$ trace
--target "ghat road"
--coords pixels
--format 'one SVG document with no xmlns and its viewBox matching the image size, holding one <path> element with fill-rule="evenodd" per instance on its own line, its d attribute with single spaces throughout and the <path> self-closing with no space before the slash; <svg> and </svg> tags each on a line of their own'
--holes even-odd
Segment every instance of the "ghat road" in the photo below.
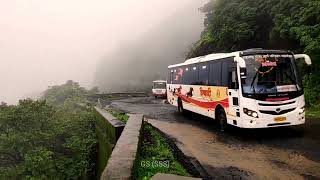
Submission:
<svg viewBox="0 0 320 180">
<path fill-rule="evenodd" d="M 191 153 L 200 163 L 212 178 L 217 179 L 320 179 L 320 119 L 307 119 L 306 124 L 298 127 L 289 127 L 262 129 L 253 130 L 247 129 L 232 128 L 225 132 L 220 132 L 218 123 L 212 119 L 201 116 L 190 112 L 186 115 L 182 115 L 177 112 L 176 108 L 168 104 L 165 104 L 163 99 L 155 99 L 151 97 L 141 97 L 135 98 L 111 101 L 111 106 L 124 111 L 134 113 L 141 113 L 145 115 L 149 122 L 167 134 Z"/>
</svg>

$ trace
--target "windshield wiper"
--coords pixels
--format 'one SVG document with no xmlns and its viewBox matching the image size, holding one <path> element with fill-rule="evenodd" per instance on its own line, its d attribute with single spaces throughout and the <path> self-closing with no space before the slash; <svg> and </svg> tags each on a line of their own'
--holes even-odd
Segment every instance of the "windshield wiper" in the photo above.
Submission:
<svg viewBox="0 0 320 180">
<path fill-rule="evenodd" d="M 258 71 L 257 71 L 254 77 L 250 86 L 250 91 L 252 88 L 255 95 L 256 93 L 256 89 L 255 91 L 254 83 L 257 77 L 258 73 Z"/>
</svg>

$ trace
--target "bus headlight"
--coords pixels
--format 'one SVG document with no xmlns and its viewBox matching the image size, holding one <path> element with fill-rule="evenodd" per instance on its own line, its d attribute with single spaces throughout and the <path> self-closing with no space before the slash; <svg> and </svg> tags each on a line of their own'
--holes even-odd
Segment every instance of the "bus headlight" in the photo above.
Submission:
<svg viewBox="0 0 320 180">
<path fill-rule="evenodd" d="M 303 107 L 299 109 L 299 114 L 303 114 L 305 111 L 305 107 Z"/>
<path fill-rule="evenodd" d="M 258 118 L 258 114 L 255 112 L 253 112 L 252 115 L 253 117 Z"/>
<path fill-rule="evenodd" d="M 243 112 L 249 116 L 256 118 L 258 118 L 258 113 L 256 111 L 250 110 L 246 108 L 243 108 Z"/>
</svg>

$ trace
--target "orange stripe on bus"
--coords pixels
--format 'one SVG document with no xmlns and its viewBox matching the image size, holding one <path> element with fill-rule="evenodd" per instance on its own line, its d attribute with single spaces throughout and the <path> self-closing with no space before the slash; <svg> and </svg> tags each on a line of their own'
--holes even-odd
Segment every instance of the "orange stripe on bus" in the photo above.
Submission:
<svg viewBox="0 0 320 180">
<path fill-rule="evenodd" d="M 208 109 L 215 109 L 218 104 L 221 104 L 224 108 L 228 108 L 229 106 L 229 102 L 228 98 L 224 99 L 220 101 L 205 102 L 196 100 L 187 96 L 177 93 L 174 94 L 181 98 L 184 102 L 191 103 L 192 103 L 200 107 Z"/>
</svg>

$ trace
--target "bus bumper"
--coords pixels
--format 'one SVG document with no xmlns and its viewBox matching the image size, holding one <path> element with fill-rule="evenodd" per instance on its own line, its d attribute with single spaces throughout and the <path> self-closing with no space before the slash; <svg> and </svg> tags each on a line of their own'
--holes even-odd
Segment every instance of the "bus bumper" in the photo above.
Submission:
<svg viewBox="0 0 320 180">
<path fill-rule="evenodd" d="M 287 114 L 274 116 L 270 115 L 264 115 L 260 118 L 254 118 L 248 117 L 248 116 L 243 118 L 239 121 L 238 121 L 237 125 L 230 123 L 231 124 L 238 127 L 243 128 L 268 128 L 275 127 L 290 126 L 301 125 L 305 123 L 305 113 L 299 114 L 298 112 L 294 112 L 294 113 Z M 277 121 L 277 118 L 285 119 L 286 120 L 278 121 Z M 245 116 L 247 115 L 242 115 Z"/>
<path fill-rule="evenodd" d="M 167 97 L 167 94 L 161 94 L 153 93 L 153 96 L 162 97 Z"/>
</svg>

